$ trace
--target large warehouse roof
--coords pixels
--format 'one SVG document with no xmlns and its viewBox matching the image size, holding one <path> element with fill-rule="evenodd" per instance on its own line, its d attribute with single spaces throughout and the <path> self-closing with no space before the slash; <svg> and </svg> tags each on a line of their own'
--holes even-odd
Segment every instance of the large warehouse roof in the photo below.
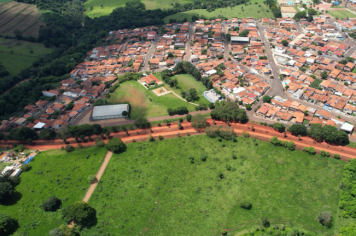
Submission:
<svg viewBox="0 0 356 236">
<path fill-rule="evenodd" d="M 249 37 L 245 37 L 231 36 L 231 41 L 247 42 L 249 42 Z"/>
<path fill-rule="evenodd" d="M 121 116 L 123 111 L 129 111 L 129 105 L 127 104 L 119 104 L 117 105 L 98 106 L 96 106 L 94 107 L 93 112 L 93 117 L 108 116 L 117 116 L 117 115 Z"/>
</svg>

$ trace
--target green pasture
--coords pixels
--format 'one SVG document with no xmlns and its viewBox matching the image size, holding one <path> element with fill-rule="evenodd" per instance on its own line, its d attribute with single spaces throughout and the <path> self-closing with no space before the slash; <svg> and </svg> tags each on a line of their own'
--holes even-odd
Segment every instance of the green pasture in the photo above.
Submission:
<svg viewBox="0 0 356 236">
<path fill-rule="evenodd" d="M 10 73 L 12 75 L 17 75 L 21 70 L 32 66 L 33 62 L 43 55 L 50 53 L 54 50 L 50 48 L 46 48 L 43 44 L 24 41 L 12 39 L 8 39 L 0 38 L 0 61 Z"/>
<path fill-rule="evenodd" d="M 139 82 L 135 81 L 129 81 L 125 82 L 118 87 L 115 92 L 111 94 L 111 98 L 107 101 L 115 104 L 120 103 L 124 103 L 128 102 L 130 105 L 130 119 L 134 120 L 141 117 L 145 117 L 147 118 L 168 115 L 167 110 L 169 108 L 175 108 L 183 106 L 187 107 L 189 111 L 195 111 L 195 106 L 184 101 L 179 98 L 172 93 L 160 96 L 157 96 L 154 92 L 143 87 Z"/>
<path fill-rule="evenodd" d="M 190 21 L 193 15 L 198 15 L 198 17 L 203 17 L 207 18 L 216 17 L 223 16 L 221 17 L 232 18 L 232 17 L 243 18 L 252 17 L 256 19 L 265 18 L 273 18 L 273 15 L 267 5 L 263 4 L 263 0 L 258 0 L 256 1 L 251 1 L 247 6 L 243 5 L 233 6 L 235 7 L 222 8 L 218 8 L 214 11 L 208 12 L 207 10 L 203 9 L 190 10 L 188 11 L 178 13 L 165 17 L 165 22 L 168 23 L 170 19 L 175 19 L 178 21 L 182 21 L 185 17 Z"/>
<path fill-rule="evenodd" d="M 334 17 L 337 18 L 356 18 L 356 15 L 353 13 L 347 10 L 342 10 L 338 11 L 328 11 L 328 15 L 329 14 Z"/>
<path fill-rule="evenodd" d="M 20 176 L 21 180 L 20 184 L 15 188 L 16 192 L 13 197 L 13 201 L 7 205 L 0 205 L 0 212 L 8 215 L 18 220 L 20 227 L 17 232 L 26 232 L 29 236 L 49 235 L 49 231 L 62 225 L 67 223 L 62 220 L 60 208 L 57 212 L 45 212 L 42 208 L 42 203 L 49 197 L 54 195 L 62 200 L 62 208 L 72 204 L 76 201 L 82 200 L 89 186 L 87 179 L 89 175 L 95 175 L 99 168 L 106 152 L 106 148 L 89 147 L 89 148 L 76 149 L 73 153 L 67 153 L 61 150 L 53 150 L 42 152 L 36 156 L 29 164 L 33 167 L 30 171 L 22 173 Z"/>
<path fill-rule="evenodd" d="M 236 142 L 213 139 L 200 135 L 149 142 L 129 143 L 125 153 L 113 155 L 105 172 L 89 202 L 97 211 L 98 225 L 88 231 L 83 231 L 81 235 L 220 235 L 221 229 L 229 229 L 228 235 L 237 235 L 260 226 L 260 218 L 265 215 L 272 225 L 284 224 L 287 229 L 295 228 L 323 235 L 334 235 L 339 224 L 337 219 L 340 183 L 343 173 L 344 161 L 323 157 L 319 155 L 311 156 L 298 150 L 290 151 L 282 147 L 276 147 L 267 142 L 239 137 Z M 331 211 L 336 225 L 329 230 L 318 222 L 317 217 L 322 211 Z M 240 203 L 243 199 L 252 202 L 252 210 L 240 209 Z M 201 156 L 208 156 L 205 162 L 201 161 Z M 233 159 L 233 153 L 237 158 Z M 193 164 L 190 158 L 194 158 Z"/>
</svg>

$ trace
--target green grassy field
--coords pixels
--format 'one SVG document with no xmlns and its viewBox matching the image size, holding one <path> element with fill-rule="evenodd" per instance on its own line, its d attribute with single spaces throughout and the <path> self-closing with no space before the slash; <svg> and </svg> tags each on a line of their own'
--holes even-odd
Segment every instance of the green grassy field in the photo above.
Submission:
<svg viewBox="0 0 356 236">
<path fill-rule="evenodd" d="M 356 18 L 356 15 L 351 12 L 350 12 L 346 10 L 343 10 L 339 11 L 328 11 L 328 15 L 329 14 L 334 17 L 337 18 L 348 18 L 346 17 L 352 18 Z"/>
<path fill-rule="evenodd" d="M 13 0 L 0 0 L 0 4 L 11 2 Z"/>
<path fill-rule="evenodd" d="M 108 101 L 115 104 L 119 103 L 128 102 L 130 105 L 130 119 L 136 119 L 140 117 L 144 117 L 148 118 L 153 117 L 168 115 L 167 110 L 169 108 L 175 108 L 183 106 L 187 107 L 189 111 L 195 111 L 195 106 L 184 101 L 179 98 L 173 94 L 167 94 L 162 96 L 158 96 L 152 91 L 146 90 L 139 82 L 135 81 L 129 81 L 122 84 L 117 88 L 115 92 L 111 94 L 111 97 Z"/>
<path fill-rule="evenodd" d="M 191 89 L 189 88 L 194 88 L 196 89 L 199 96 L 199 100 L 198 101 L 194 101 L 192 102 L 201 105 L 206 104 L 204 105 L 209 105 L 210 102 L 202 95 L 204 91 L 206 91 L 207 90 L 205 86 L 200 82 L 196 81 L 191 75 L 187 74 L 180 74 L 172 77 L 173 79 L 176 78 L 180 89 L 176 89 L 172 88 L 167 85 L 166 88 L 170 90 L 172 90 L 179 95 L 181 94 L 181 91 L 185 91 Z"/>
<path fill-rule="evenodd" d="M 185 18 L 187 18 L 189 21 L 193 15 L 199 15 L 199 17 L 207 17 L 205 18 L 217 17 L 220 15 L 227 18 L 237 17 L 240 18 L 252 17 L 258 19 L 266 17 L 267 18 L 273 18 L 273 14 L 269 9 L 263 2 L 262 0 L 255 1 L 251 1 L 252 4 L 247 6 L 243 5 L 236 6 L 232 8 L 218 8 L 214 11 L 210 12 L 204 9 L 199 9 L 193 10 L 177 13 L 173 15 L 165 17 L 165 22 L 168 23 L 170 19 L 177 19 L 179 22 Z M 244 11 L 242 11 L 242 6 L 243 8 Z M 256 2 L 259 4 L 254 4 Z M 261 5 L 261 7 L 258 6 Z"/>
<path fill-rule="evenodd" d="M 324 158 L 319 155 L 311 156 L 298 150 L 290 151 L 282 147 L 276 147 L 267 142 L 257 140 L 255 146 L 252 138 L 238 138 L 238 142 L 226 141 L 219 142 L 218 139 L 211 139 L 204 135 L 177 138 L 151 142 L 130 143 L 125 153 L 113 156 L 103 176 L 89 202 L 98 212 L 98 226 L 81 235 L 105 234 L 114 235 L 219 235 L 220 229 L 230 229 L 228 236 L 259 227 L 261 216 L 266 216 L 272 225 L 283 224 L 288 228 L 297 228 L 318 233 L 320 235 L 334 235 L 336 226 L 330 229 L 322 226 L 316 219 L 321 211 L 331 211 L 334 217 L 337 218 L 340 182 L 345 162 L 330 158 Z M 242 200 L 249 200 L 252 204 L 252 210 L 241 209 L 239 205 Z M 209 156 L 204 164 L 201 159 L 201 155 Z M 189 157 L 194 157 L 194 165 L 190 161 Z M 237 156 L 236 160 L 231 158 L 233 153 Z M 231 166 L 231 171 L 227 171 L 227 165 Z M 223 178 L 219 177 L 223 173 Z"/>
<path fill-rule="evenodd" d="M 43 44 L 37 43 L 33 43 L 25 41 L 19 41 L 17 40 L 0 38 L 0 60 L 5 67 L 10 73 L 12 75 L 17 75 L 21 70 L 31 66 L 34 61 L 41 56 L 49 53 L 54 50 L 50 48 L 46 48 Z M 33 53 L 30 52 L 33 51 Z"/>
<path fill-rule="evenodd" d="M 20 227 L 16 232 L 27 232 L 30 236 L 48 235 L 49 231 L 65 223 L 61 217 L 61 210 L 54 212 L 44 212 L 41 207 L 43 202 L 49 197 L 54 195 L 62 200 L 62 206 L 65 207 L 74 203 L 75 201 L 82 200 L 89 186 L 87 181 L 87 177 L 92 174 L 96 174 L 101 164 L 107 150 L 104 148 L 90 147 L 77 150 L 71 153 L 59 150 L 53 150 L 40 153 L 30 163 L 33 168 L 29 171 L 21 174 L 21 182 L 15 189 L 18 193 L 14 199 L 14 203 L 7 206 L 0 205 L 0 212 L 8 214 L 19 221 Z M 90 155 L 88 159 L 86 157 Z"/>
<path fill-rule="evenodd" d="M 110 14 L 115 8 L 125 6 L 126 2 L 128 2 L 131 0 L 89 0 L 85 2 L 86 12 L 87 15 L 92 18 Z M 192 0 L 174 0 L 170 1 L 166 0 L 140 0 L 146 5 L 146 9 L 165 9 L 172 7 L 170 3 L 178 3 L 182 4 L 186 3 L 193 2 Z M 103 7 L 100 6 L 102 5 Z M 92 11 L 91 9 L 92 6 Z"/>
</svg>

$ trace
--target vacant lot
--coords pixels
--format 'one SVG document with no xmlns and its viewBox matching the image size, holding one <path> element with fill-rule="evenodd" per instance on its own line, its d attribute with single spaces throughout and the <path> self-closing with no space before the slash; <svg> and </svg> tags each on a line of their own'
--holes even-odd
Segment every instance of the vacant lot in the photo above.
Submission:
<svg viewBox="0 0 356 236">
<path fill-rule="evenodd" d="M 183 106 L 187 107 L 189 111 L 195 111 L 195 106 L 188 103 L 180 99 L 173 94 L 169 94 L 161 96 L 157 96 L 151 91 L 147 90 L 140 84 L 136 81 L 129 81 L 120 85 L 112 95 L 111 93 L 111 97 L 108 101 L 115 104 L 128 102 L 130 105 L 130 119 L 136 119 L 142 117 L 148 118 L 153 117 L 168 115 L 167 110 L 169 108 L 175 108 Z"/>
<path fill-rule="evenodd" d="M 345 162 L 317 155 L 313 156 L 297 151 L 290 151 L 282 147 L 276 147 L 267 142 L 239 137 L 237 143 L 230 141 L 219 142 L 218 139 L 211 139 L 206 136 L 191 136 L 152 142 L 130 143 L 126 152 L 113 156 L 98 186 L 89 202 L 98 211 L 98 226 L 86 235 L 103 233 L 108 234 L 127 235 L 219 235 L 220 229 L 229 229 L 229 235 L 246 231 L 260 225 L 261 216 L 266 216 L 272 224 L 284 224 L 288 229 L 293 227 L 309 231 L 313 231 L 321 235 L 334 235 L 334 228 L 328 229 L 322 226 L 316 219 L 321 211 L 330 211 L 337 219 L 339 188 Z M 252 202 L 252 210 L 241 209 L 239 204 L 243 199 Z M 203 156 L 207 156 L 206 162 L 201 161 Z M 235 155 L 236 159 L 231 158 Z"/>
<path fill-rule="evenodd" d="M 30 162 L 32 169 L 28 172 L 21 173 L 21 182 L 16 188 L 17 193 L 13 203 L 8 206 L 0 205 L 0 212 L 5 213 L 19 220 L 20 227 L 17 232 L 25 231 L 30 235 L 48 235 L 49 231 L 65 223 L 61 218 L 60 210 L 54 213 L 42 211 L 41 204 L 50 196 L 54 195 L 62 200 L 63 207 L 73 204 L 75 201 L 82 200 L 89 186 L 87 179 L 89 175 L 95 175 L 99 168 L 106 152 L 105 148 L 90 147 L 77 150 L 71 153 L 59 150 L 53 150 L 40 153 Z"/>
<path fill-rule="evenodd" d="M 328 15 L 329 14 L 334 17 L 337 18 L 348 18 L 346 17 L 352 18 L 356 18 L 356 15 L 353 13 L 349 11 L 345 10 L 335 11 L 330 11 L 332 10 L 328 11 Z"/>
<path fill-rule="evenodd" d="M 23 69 L 31 66 L 34 61 L 41 56 L 49 53 L 54 50 L 50 48 L 45 48 L 44 44 L 37 43 L 33 43 L 26 41 L 17 40 L 0 38 L 0 51 L 1 55 L 0 60 L 5 67 L 10 73 L 12 75 L 16 75 Z"/>
<path fill-rule="evenodd" d="M 40 12 L 35 5 L 28 4 L 24 3 L 19 3 L 14 1 L 0 5 L 0 34 L 5 35 L 13 35 L 14 30 L 20 30 L 23 35 L 37 37 L 40 26 L 45 24 L 39 20 Z"/>
<path fill-rule="evenodd" d="M 206 91 L 207 90 L 205 86 L 200 82 L 196 81 L 191 75 L 187 74 L 180 74 L 175 76 L 171 78 L 173 79 L 177 79 L 178 83 L 179 89 L 175 89 L 167 86 L 167 90 L 171 90 L 175 91 L 178 95 L 181 95 L 181 91 L 186 91 L 190 89 L 190 88 L 194 88 L 196 89 L 199 96 L 199 100 L 198 101 L 194 101 L 192 102 L 201 105 L 206 104 L 207 106 L 210 102 L 202 95 L 204 91 Z"/>
<path fill-rule="evenodd" d="M 267 6 L 263 2 L 262 0 L 258 0 L 256 1 L 250 1 L 251 5 L 239 5 L 232 8 L 231 7 L 225 8 L 218 8 L 214 11 L 209 12 L 204 9 L 199 9 L 182 12 L 169 16 L 165 17 L 165 22 L 168 23 L 170 19 L 175 19 L 181 22 L 185 18 L 190 21 L 193 15 L 198 15 L 198 17 L 204 17 L 206 18 L 217 17 L 220 15 L 224 17 L 229 18 L 235 17 L 240 18 L 252 17 L 256 19 L 265 18 L 263 17 L 269 18 L 273 18 L 273 15 Z"/>
</svg>

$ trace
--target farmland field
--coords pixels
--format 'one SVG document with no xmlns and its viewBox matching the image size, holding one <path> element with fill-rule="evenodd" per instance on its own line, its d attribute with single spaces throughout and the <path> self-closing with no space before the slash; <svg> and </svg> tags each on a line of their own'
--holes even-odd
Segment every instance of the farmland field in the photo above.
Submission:
<svg viewBox="0 0 356 236">
<path fill-rule="evenodd" d="M 45 48 L 43 44 L 11 39 L 0 38 L 0 56 L 1 54 L 0 61 L 10 73 L 12 75 L 16 75 L 23 69 L 31 66 L 34 61 L 42 55 L 50 53 L 53 49 L 49 48 Z"/>
<path fill-rule="evenodd" d="M 345 10 L 342 10 L 338 11 L 328 11 L 328 15 L 329 14 L 334 17 L 337 18 L 348 18 L 346 17 L 352 18 L 356 18 L 356 15 L 353 13 L 349 11 Z"/>
<path fill-rule="evenodd" d="M 217 17 L 221 14 L 223 17 L 230 18 L 234 17 L 241 18 L 252 17 L 256 19 L 265 18 L 263 17 L 269 18 L 273 18 L 273 14 L 269 9 L 263 2 L 262 0 L 258 0 L 256 1 L 251 1 L 252 4 L 247 6 L 243 5 L 234 6 L 232 9 L 230 7 L 226 8 L 218 8 L 214 11 L 210 12 L 204 9 L 199 9 L 182 12 L 172 15 L 165 17 L 165 22 L 168 23 L 170 19 L 175 19 L 181 22 L 186 17 L 190 22 L 192 15 L 199 15 L 199 17 L 211 18 L 212 17 Z M 259 4 L 254 4 L 256 2 Z M 243 6 L 243 11 L 242 9 Z"/>
<path fill-rule="evenodd" d="M 181 89 L 175 89 L 171 87 L 166 86 L 167 90 L 172 90 L 178 94 L 179 96 L 181 93 L 181 91 L 185 91 L 191 89 L 189 88 L 194 88 L 196 89 L 199 96 L 199 100 L 197 101 L 191 101 L 194 103 L 201 105 L 206 104 L 204 105 L 209 105 L 210 102 L 202 95 L 204 91 L 206 91 L 207 90 L 205 86 L 200 82 L 196 81 L 191 75 L 187 74 L 179 74 L 174 76 L 173 75 L 172 79 L 177 79 L 179 88 Z"/>
<path fill-rule="evenodd" d="M 0 4 L 0 35 L 13 35 L 14 30 L 20 30 L 23 35 L 37 37 L 40 26 L 45 24 L 39 19 L 40 14 L 41 14 L 39 10 L 34 5 L 12 1 L 5 4 Z"/>
<path fill-rule="evenodd" d="M 127 152 L 113 156 L 107 168 L 89 202 L 97 210 L 98 223 L 96 228 L 81 235 L 103 234 L 112 235 L 220 235 L 221 229 L 229 229 L 228 235 L 234 235 L 260 226 L 260 220 L 263 215 L 270 221 L 271 225 L 284 224 L 287 232 L 292 228 L 314 232 L 320 235 L 333 235 L 337 232 L 339 189 L 345 162 L 331 158 L 322 157 L 319 155 L 311 156 L 298 150 L 290 151 L 282 147 L 276 147 L 267 142 L 241 137 L 237 138 L 237 143 L 230 141 L 211 139 L 204 135 L 169 139 L 161 141 L 134 143 L 127 144 Z M 323 226 L 316 219 L 322 211 L 330 211 L 337 224 L 330 229 Z M 252 210 L 240 209 L 240 204 L 243 199 L 252 203 Z M 200 158 L 207 156 L 205 163 Z"/>
<path fill-rule="evenodd" d="M 74 203 L 75 201 L 82 200 L 89 186 L 87 179 L 89 175 L 95 175 L 99 168 L 107 150 L 104 148 L 90 147 L 77 150 L 71 153 L 59 150 L 52 150 L 43 152 L 37 155 L 30 164 L 33 168 L 29 171 L 21 174 L 21 182 L 15 189 L 17 193 L 13 203 L 8 205 L 0 205 L 0 212 L 11 216 L 19 221 L 20 227 L 16 232 L 27 232 L 30 236 L 48 235 L 49 231 L 65 223 L 61 217 L 61 210 L 54 212 L 44 212 L 41 207 L 43 202 L 49 197 L 54 195 L 62 200 L 62 208 Z"/>
<path fill-rule="evenodd" d="M 141 117 L 145 117 L 147 118 L 168 115 L 167 110 L 169 108 L 175 108 L 183 106 L 187 107 L 189 111 L 194 111 L 195 106 L 184 101 L 180 99 L 176 96 L 172 94 L 167 94 L 162 96 L 158 96 L 154 94 L 154 92 L 145 89 L 139 82 L 135 81 L 129 81 L 125 82 L 118 87 L 115 92 L 111 94 L 111 97 L 108 102 L 117 104 L 127 102 L 130 104 L 130 119 L 134 120 Z M 152 101 L 149 100 L 152 99 Z"/>
</svg>

